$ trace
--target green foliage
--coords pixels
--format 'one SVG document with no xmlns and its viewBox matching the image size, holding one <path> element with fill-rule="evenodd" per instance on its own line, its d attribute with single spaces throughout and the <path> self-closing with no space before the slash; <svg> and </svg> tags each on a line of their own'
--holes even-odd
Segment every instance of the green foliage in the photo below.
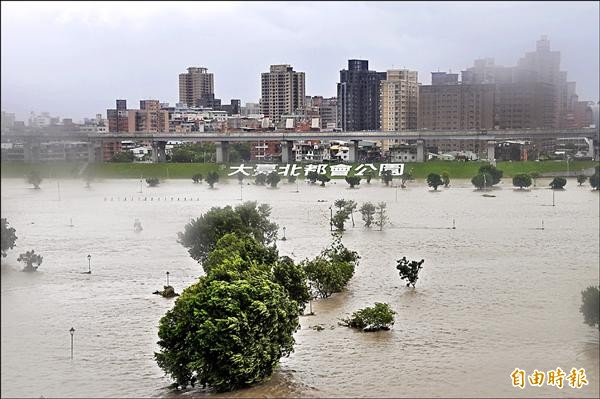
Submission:
<svg viewBox="0 0 600 399">
<path fill-rule="evenodd" d="M 386 186 L 390 186 L 389 185 L 392 181 L 393 180 L 392 171 L 388 170 L 384 170 L 380 175 L 382 180 L 385 184 Z"/>
<path fill-rule="evenodd" d="M 120 151 L 122 152 L 118 152 L 114 153 L 111 159 L 111 162 L 122 163 L 126 163 L 133 162 L 135 158 L 134 154 L 130 151 Z"/>
<path fill-rule="evenodd" d="M 171 158 L 171 162 L 176 163 L 199 163 L 211 160 L 216 148 L 213 143 L 195 143 L 193 144 L 185 144 L 177 147 L 172 150 Z"/>
<path fill-rule="evenodd" d="M 411 171 L 405 172 L 400 176 L 401 182 L 401 186 L 402 188 L 406 188 L 406 182 L 413 179 L 412 169 Z M 391 174 L 390 175 L 391 177 Z"/>
<path fill-rule="evenodd" d="M 373 223 L 376 210 L 375 206 L 371 203 L 369 202 L 365 202 L 359 210 L 362 216 L 362 218 L 365 223 L 365 227 L 370 227 Z"/>
<path fill-rule="evenodd" d="M 213 188 L 215 183 L 219 181 L 219 175 L 216 171 L 212 171 L 208 173 L 206 179 L 205 179 L 208 185 L 209 183 L 210 188 Z"/>
<path fill-rule="evenodd" d="M 159 182 L 159 179 L 156 177 L 151 177 L 146 179 L 147 184 L 151 187 L 155 187 L 158 186 Z"/>
<path fill-rule="evenodd" d="M 306 178 L 310 181 L 311 184 L 313 184 L 317 181 L 319 174 L 315 171 L 311 171 L 306 174 Z"/>
<path fill-rule="evenodd" d="M 596 172 L 595 174 L 590 177 L 589 181 L 592 188 L 596 190 L 600 190 L 600 173 Z"/>
<path fill-rule="evenodd" d="M 589 286 L 586 290 L 582 291 L 582 304 L 580 307 L 580 311 L 584 317 L 584 322 L 588 325 L 592 327 L 596 326 L 600 329 L 600 286 Z"/>
<path fill-rule="evenodd" d="M 192 175 L 192 179 L 194 183 L 200 183 L 203 179 L 203 175 L 199 173 Z"/>
<path fill-rule="evenodd" d="M 535 188 L 536 185 L 536 180 L 542 175 L 538 172 L 536 171 L 532 171 L 534 172 L 529 173 L 529 175 L 533 180 L 533 184 Z"/>
<path fill-rule="evenodd" d="M 307 282 L 307 277 L 305 271 L 300 265 L 296 265 L 290 257 L 282 256 L 273 268 L 273 280 L 282 286 L 288 294 L 290 298 L 298 303 L 300 314 L 304 311 L 306 304 L 311 298 Z"/>
<path fill-rule="evenodd" d="M 320 186 L 325 186 L 325 183 L 330 181 L 331 180 L 327 175 L 323 174 L 319 174 L 317 177 L 317 179 L 320 183 L 321 182 Z"/>
<path fill-rule="evenodd" d="M 334 204 L 338 209 L 332 219 L 332 223 L 338 231 L 344 231 L 344 225 L 348 217 L 352 216 L 352 222 L 354 228 L 353 211 L 356 209 L 357 205 L 355 201 L 349 200 L 339 199 L 334 202 Z"/>
<path fill-rule="evenodd" d="M 439 186 L 443 184 L 443 183 L 442 179 L 440 175 L 435 173 L 430 173 L 427 177 L 426 181 L 429 187 L 433 187 L 436 192 L 438 187 Z"/>
<path fill-rule="evenodd" d="M 350 318 L 344 319 L 342 321 L 342 325 L 353 328 L 360 329 L 364 331 L 368 331 L 389 330 L 394 323 L 394 315 L 397 313 L 391 309 L 388 303 L 378 303 L 376 302 L 374 307 L 367 307 L 354 312 Z"/>
<path fill-rule="evenodd" d="M 270 267 L 275 264 L 278 258 L 278 254 L 277 249 L 273 246 L 266 246 L 257 241 L 252 235 L 241 235 L 237 232 L 224 234 L 216 243 L 214 248 L 209 254 L 206 260 L 202 265 L 204 272 L 208 275 L 217 267 L 224 264 L 235 267 L 237 272 L 241 272 L 248 269 L 253 262 L 256 265 L 266 265 L 265 270 L 270 270 Z M 243 262 L 239 264 L 232 263 L 234 259 L 239 259 Z"/>
<path fill-rule="evenodd" d="M 18 256 L 17 261 L 25 263 L 25 268 L 21 271 L 28 272 L 35 272 L 42 263 L 43 258 L 40 254 L 35 254 L 35 250 L 30 250 L 23 253 Z M 34 266 L 34 264 L 37 265 L 38 266 Z"/>
<path fill-rule="evenodd" d="M 418 261 L 409 261 L 404 257 L 397 261 L 397 265 L 396 267 L 399 271 L 399 275 L 402 280 L 407 280 L 407 286 L 408 288 L 411 284 L 414 288 L 418 279 L 418 275 L 422 267 L 424 260 Z"/>
<path fill-rule="evenodd" d="M 204 214 L 187 224 L 183 233 L 178 233 L 178 241 L 189 250 L 191 257 L 200 262 L 205 262 L 210 252 L 215 248 L 217 241 L 227 233 L 235 233 L 239 236 L 250 235 L 260 243 L 265 245 L 269 245 L 275 242 L 278 226 L 269 220 L 271 209 L 267 204 L 262 204 L 258 207 L 256 202 L 246 202 L 233 208 L 229 205 L 223 208 L 214 207 Z"/>
<path fill-rule="evenodd" d="M 38 171 L 32 171 L 28 174 L 27 179 L 28 183 L 33 185 L 35 189 L 39 189 L 41 187 L 39 187 L 43 179 L 41 177 Z"/>
<path fill-rule="evenodd" d="M 263 173 L 259 173 L 255 178 L 255 184 L 258 185 L 264 186 L 266 184 L 267 176 L 267 175 Z"/>
<path fill-rule="evenodd" d="M 16 232 L 15 228 L 9 227 L 9 224 L 6 218 L 0 218 L 1 226 L 0 234 L 1 238 L 1 257 L 7 257 L 6 251 L 10 249 L 14 248 L 17 239 Z"/>
<path fill-rule="evenodd" d="M 375 178 L 375 172 L 373 170 L 369 170 L 365 172 L 364 175 L 365 178 L 367 183 L 370 184 L 371 181 L 374 176 Z"/>
<path fill-rule="evenodd" d="M 441 174 L 442 181 L 444 185 L 445 188 L 449 188 L 448 187 L 450 183 L 450 176 L 448 172 L 447 171 L 443 171 Z"/>
<path fill-rule="evenodd" d="M 289 297 L 282 286 L 272 281 L 266 273 L 255 270 L 224 280 L 201 276 L 198 282 L 185 289 L 180 297 L 176 300 L 174 308 L 161 318 L 158 331 L 160 352 L 154 354 L 158 365 L 183 388 L 196 383 L 205 384 L 219 392 L 230 391 L 263 381 L 270 376 L 282 356 L 288 356 L 293 350 L 294 339 L 293 334 L 298 327 L 299 308 L 297 303 Z"/>
<path fill-rule="evenodd" d="M 273 188 L 277 187 L 277 185 L 281 179 L 280 175 L 275 171 L 273 171 L 267 175 L 266 182 L 268 184 Z"/>
<path fill-rule="evenodd" d="M 478 175 L 474 176 L 471 180 L 472 184 L 478 189 L 482 189 L 488 187 L 490 187 L 490 182 L 492 181 L 492 177 L 488 174 L 480 173 Z"/>
<path fill-rule="evenodd" d="M 292 183 L 296 182 L 297 178 L 298 177 L 290 174 L 287 178 L 288 183 Z"/>
<path fill-rule="evenodd" d="M 513 186 L 518 187 L 521 189 L 531 186 L 532 182 L 532 178 L 527 174 L 518 174 L 514 176 L 512 180 Z"/>
<path fill-rule="evenodd" d="M 488 164 L 488 165 L 481 166 L 479 169 L 479 174 L 484 174 L 491 177 L 491 181 L 487 181 L 485 185 L 490 186 L 495 185 L 499 183 L 503 175 L 503 171 L 496 169 L 496 167 L 492 165 Z"/>
<path fill-rule="evenodd" d="M 563 189 L 567 182 L 567 181 L 565 178 L 561 177 L 556 177 L 550 182 L 549 186 L 553 189 Z"/>
<path fill-rule="evenodd" d="M 361 177 L 359 176 L 348 176 L 345 178 L 346 182 L 350 185 L 350 188 L 354 188 L 356 185 L 360 185 Z"/>
<path fill-rule="evenodd" d="M 383 228 L 387 223 L 389 219 L 387 215 L 387 210 L 386 208 L 387 206 L 385 202 L 379 202 L 376 208 L 376 217 L 374 223 L 375 225 L 379 227 L 379 231 L 382 231 Z"/>
<path fill-rule="evenodd" d="M 302 262 L 302 266 L 311 285 L 316 290 L 316 294 L 322 298 L 326 298 L 337 292 L 341 292 L 346 286 L 354 274 L 355 266 L 358 265 L 359 256 L 355 251 L 351 251 L 344 247 L 337 235 L 330 247 L 324 250 L 314 260 L 306 260 Z"/>
<path fill-rule="evenodd" d="M 578 175 L 577 177 L 577 181 L 579 184 L 580 187 L 583 183 L 585 183 L 587 179 L 587 176 L 583 175 Z"/>
</svg>

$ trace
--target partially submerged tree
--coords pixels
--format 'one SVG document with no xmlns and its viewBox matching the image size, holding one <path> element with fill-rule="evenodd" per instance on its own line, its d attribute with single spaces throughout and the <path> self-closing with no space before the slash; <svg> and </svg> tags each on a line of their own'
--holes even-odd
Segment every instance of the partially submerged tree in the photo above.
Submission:
<svg viewBox="0 0 600 399">
<path fill-rule="evenodd" d="M 443 184 L 443 182 L 441 176 L 435 173 L 430 173 L 427 177 L 427 183 L 429 187 L 433 187 L 436 192 L 438 187 L 439 186 Z"/>
<path fill-rule="evenodd" d="M 155 187 L 159 185 L 159 179 L 156 177 L 150 177 L 146 179 L 147 184 L 151 187 Z"/>
<path fill-rule="evenodd" d="M 365 179 L 368 185 L 370 183 L 372 179 L 375 175 L 374 171 L 372 170 L 367 170 L 364 174 Z"/>
<path fill-rule="evenodd" d="M 529 174 L 531 178 L 532 178 L 534 187 L 536 187 L 536 183 L 538 178 L 541 176 L 539 172 L 535 171 L 530 173 Z"/>
<path fill-rule="evenodd" d="M 579 185 L 580 186 L 587 181 L 587 176 L 581 174 L 577 176 L 577 181 Z"/>
<path fill-rule="evenodd" d="M 192 175 L 192 179 L 194 183 L 201 183 L 203 179 L 203 175 L 199 173 Z"/>
<path fill-rule="evenodd" d="M 270 377 L 282 356 L 287 356 L 293 351 L 294 339 L 293 334 L 299 326 L 299 312 L 298 303 L 292 300 L 281 285 L 271 280 L 269 274 L 256 269 L 240 274 L 232 273 L 226 280 L 210 276 L 200 277 L 197 283 L 185 289 L 180 297 L 176 300 L 174 308 L 161 318 L 158 331 L 160 351 L 154 354 L 158 365 L 182 387 L 198 384 L 208 386 L 218 392 L 230 391 L 261 382 Z"/>
<path fill-rule="evenodd" d="M 273 188 L 275 188 L 278 186 L 277 185 L 281 179 L 280 175 L 275 171 L 273 171 L 267 175 L 266 182 L 268 184 Z"/>
<path fill-rule="evenodd" d="M 263 173 L 259 173 L 255 178 L 255 185 L 258 185 L 263 186 L 266 184 L 267 176 L 267 175 Z"/>
<path fill-rule="evenodd" d="M 331 180 L 327 175 L 323 174 L 319 174 L 317 177 L 317 179 L 321 184 L 319 185 L 325 187 L 325 183 L 329 182 Z"/>
<path fill-rule="evenodd" d="M 8 222 L 6 218 L 0 218 L 1 228 L 1 257 L 6 257 L 7 256 L 6 252 L 10 249 L 14 248 L 17 239 L 16 232 L 15 228 L 10 227 Z"/>
<path fill-rule="evenodd" d="M 386 225 L 388 221 L 387 210 L 386 208 L 387 206 L 385 202 L 379 202 L 376 208 L 376 215 L 374 224 L 379 227 L 379 231 L 382 231 L 384 226 Z"/>
<path fill-rule="evenodd" d="M 365 223 L 365 227 L 370 227 L 373 223 L 376 210 L 375 206 L 371 203 L 369 202 L 365 202 L 359 210 L 362 216 L 362 218 Z"/>
<path fill-rule="evenodd" d="M 214 171 L 211 171 L 210 173 L 209 171 L 205 180 L 206 182 L 210 187 L 210 188 L 214 188 L 214 184 L 219 181 L 219 176 L 218 172 Z"/>
<path fill-rule="evenodd" d="M 516 174 L 513 178 L 512 180 L 513 186 L 518 187 L 521 189 L 531 186 L 532 182 L 530 175 L 526 174 Z"/>
<path fill-rule="evenodd" d="M 33 185 L 35 189 L 39 189 L 42 181 L 43 180 L 40 175 L 38 171 L 32 171 L 28 174 L 27 179 L 28 183 Z"/>
<path fill-rule="evenodd" d="M 18 256 L 17 261 L 25 263 L 25 266 L 22 272 L 35 272 L 42 263 L 43 258 L 40 254 L 35 254 L 35 250 L 30 250 L 23 253 Z"/>
<path fill-rule="evenodd" d="M 316 183 L 317 179 L 319 175 L 316 171 L 311 171 L 306 174 L 306 177 L 310 182 L 312 184 Z"/>
<path fill-rule="evenodd" d="M 596 172 L 595 174 L 591 176 L 589 180 L 591 187 L 595 190 L 600 190 L 600 173 Z"/>
<path fill-rule="evenodd" d="M 483 173 L 479 173 L 478 175 L 474 176 L 471 180 L 472 184 L 478 189 L 483 189 L 488 188 L 491 186 L 490 182 L 492 181 L 492 177 L 490 175 Z"/>
<path fill-rule="evenodd" d="M 442 181 L 444 185 L 445 188 L 448 188 L 450 183 L 450 176 L 448 172 L 447 171 L 443 171 L 441 174 Z"/>
<path fill-rule="evenodd" d="M 565 178 L 561 177 L 556 177 L 550 182 L 549 186 L 553 189 L 563 189 L 567 182 L 567 181 Z"/>
<path fill-rule="evenodd" d="M 381 178 L 383 182 L 384 182 L 386 186 L 390 186 L 389 185 L 392 181 L 393 180 L 392 171 L 388 170 L 383 170 L 385 171 L 381 172 Z"/>
<path fill-rule="evenodd" d="M 582 304 L 580 307 L 580 311 L 584 317 L 584 322 L 588 325 L 592 327 L 597 327 L 600 329 L 600 286 L 589 286 L 586 290 L 582 291 Z"/>
<path fill-rule="evenodd" d="M 340 324 L 348 327 L 360 329 L 364 331 L 368 331 L 389 330 L 394 323 L 394 315 L 396 314 L 387 303 L 378 303 L 376 302 L 374 307 L 367 307 L 354 312 L 350 318 L 342 319 Z"/>
<path fill-rule="evenodd" d="M 399 270 L 399 275 L 402 280 L 407 280 L 407 286 L 408 288 L 411 284 L 414 288 L 418 279 L 418 275 L 422 267 L 424 260 L 418 261 L 409 261 L 404 257 L 398 260 L 396 268 Z"/>
<path fill-rule="evenodd" d="M 290 174 L 287 178 L 288 183 L 292 183 L 296 182 L 297 178 L 298 177 Z"/>
<path fill-rule="evenodd" d="M 346 182 L 350 185 L 350 188 L 354 188 L 356 185 L 360 185 L 361 178 L 362 177 L 354 175 L 356 176 L 348 176 L 345 178 Z"/>
<path fill-rule="evenodd" d="M 261 243 L 251 235 L 246 234 L 242 234 L 238 231 L 226 234 L 219 238 L 215 245 L 213 250 L 209 253 L 207 259 L 202 263 L 202 267 L 206 275 L 211 273 L 217 267 L 226 263 L 230 268 L 235 267 L 236 271 L 240 272 L 248 270 L 252 264 L 259 266 L 264 266 L 264 270 L 268 270 L 278 261 L 278 252 L 274 245 L 266 246 Z M 233 259 L 239 259 L 243 262 L 238 265 L 233 265 Z"/>
<path fill-rule="evenodd" d="M 273 279 L 284 288 L 290 297 L 292 299 L 298 303 L 300 314 L 304 311 L 306 304 L 312 297 L 309 290 L 306 273 L 302 267 L 298 264 L 295 264 L 292 259 L 286 256 L 283 256 L 278 260 L 273 268 Z"/>
<path fill-rule="evenodd" d="M 191 221 L 185 227 L 184 232 L 178 234 L 178 242 L 188 249 L 191 257 L 200 262 L 206 261 L 208 255 L 215 247 L 217 241 L 227 233 L 235 233 L 241 236 L 250 235 L 263 245 L 270 245 L 275 242 L 278 229 L 277 224 L 270 221 L 269 217 L 271 210 L 270 206 L 266 204 L 259 205 L 255 202 L 246 202 L 233 208 L 229 205 L 223 208 L 214 207 L 198 218 Z"/>
<path fill-rule="evenodd" d="M 492 186 L 498 184 L 500 181 L 503 175 L 503 171 L 497 169 L 495 166 L 491 165 L 483 165 L 485 166 L 481 166 L 479 170 L 479 174 L 483 174 L 490 177 L 490 181 L 486 183 L 488 186 Z"/>
</svg>

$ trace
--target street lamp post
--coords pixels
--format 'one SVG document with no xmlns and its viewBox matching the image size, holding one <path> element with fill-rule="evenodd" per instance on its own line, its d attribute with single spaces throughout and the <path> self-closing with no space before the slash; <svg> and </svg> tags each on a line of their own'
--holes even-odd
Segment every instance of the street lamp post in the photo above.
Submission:
<svg viewBox="0 0 600 399">
<path fill-rule="evenodd" d="M 87 257 L 88 259 L 88 274 L 91 274 L 91 256 L 89 253 Z"/>
<path fill-rule="evenodd" d="M 75 330 L 72 326 L 70 330 L 69 330 L 71 338 L 71 361 L 73 358 L 73 338 Z"/>
<path fill-rule="evenodd" d="M 166 276 L 167 286 L 169 286 L 169 274 L 170 274 L 168 270 L 166 273 Z"/>
<path fill-rule="evenodd" d="M 284 225 L 283 230 L 283 236 L 282 241 L 285 241 L 286 239 L 286 233 L 285 235 L 286 231 L 286 227 Z"/>
<path fill-rule="evenodd" d="M 330 213 L 330 231 L 333 231 L 333 211 L 331 206 L 329 207 Z"/>
</svg>

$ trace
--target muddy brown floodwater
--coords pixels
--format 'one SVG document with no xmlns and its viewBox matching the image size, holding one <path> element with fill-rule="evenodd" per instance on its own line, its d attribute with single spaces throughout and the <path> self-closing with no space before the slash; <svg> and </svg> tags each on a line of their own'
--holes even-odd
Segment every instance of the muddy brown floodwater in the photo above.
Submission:
<svg viewBox="0 0 600 399">
<path fill-rule="evenodd" d="M 323 187 L 283 183 L 276 189 L 231 183 L 218 185 L 215 190 L 188 181 L 170 180 L 155 188 L 140 187 L 139 180 L 102 180 L 85 189 L 83 181 L 60 180 L 60 199 L 56 180 L 43 180 L 41 190 L 33 190 L 22 179 L 2 179 L 1 213 L 17 231 L 17 245 L 2 262 L 1 287 L 1 396 L 6 397 L 85 397 L 212 396 L 201 389 L 178 394 L 167 388 L 171 382 L 153 361 L 159 319 L 174 303 L 151 293 L 163 285 L 168 270 L 171 283 L 178 292 L 193 283 L 202 270 L 175 239 L 187 221 L 212 207 L 239 204 L 241 198 L 271 204 L 273 220 L 286 229 L 287 241 L 278 241 L 280 253 L 298 260 L 316 255 L 329 241 L 329 206 L 338 198 L 366 201 L 387 201 L 391 224 L 381 232 L 363 228 L 359 214 L 354 215 L 357 226 L 344 233 L 343 243 L 361 255 L 360 265 L 345 292 L 313 303 L 315 316 L 302 316 L 294 353 L 283 361 L 269 382 L 227 396 L 330 397 L 542 396 L 599 397 L 598 330 L 585 325 L 579 310 L 582 289 L 599 281 L 599 194 L 570 180 L 565 191 L 556 192 L 554 208 L 546 180 L 539 180 L 537 189 L 521 192 L 510 187 L 508 180 L 492 193 L 497 197 L 484 197 L 466 181 L 454 181 L 452 187 L 431 193 L 422 181 L 412 182 L 407 189 L 384 188 L 381 183 L 363 184 L 353 191 L 342 181 Z M 588 384 L 579 390 L 566 386 L 561 390 L 552 386 L 518 388 L 512 387 L 510 373 L 517 367 L 529 374 L 536 370 L 585 368 Z M 398 314 L 391 332 L 363 333 L 337 326 L 338 319 L 375 302 L 387 302 Z M 396 274 L 396 258 L 426 259 L 416 289 L 407 289 Z M 31 248 L 45 257 L 38 273 L 21 273 L 16 257 Z M 74 360 L 70 361 L 70 327 L 74 327 Z M 137 217 L 144 230 L 135 234 L 133 226 Z M 88 269 L 87 254 L 91 254 L 91 275 L 81 274 Z M 315 325 L 326 327 L 321 332 L 311 329 Z"/>
</svg>

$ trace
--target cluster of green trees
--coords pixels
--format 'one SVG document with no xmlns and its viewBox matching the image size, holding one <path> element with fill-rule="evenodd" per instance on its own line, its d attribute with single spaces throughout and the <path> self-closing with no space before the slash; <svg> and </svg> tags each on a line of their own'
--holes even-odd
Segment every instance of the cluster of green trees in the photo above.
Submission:
<svg viewBox="0 0 600 399">
<path fill-rule="evenodd" d="M 582 291 L 582 304 L 580 307 L 580 311 L 584 317 L 584 322 L 588 325 L 592 327 L 596 327 L 600 329 L 600 286 L 589 286 L 586 290 Z"/>
<path fill-rule="evenodd" d="M 591 176 L 589 180 L 590 184 L 594 190 L 600 190 L 600 166 L 596 166 L 595 169 L 595 173 Z"/>
<path fill-rule="evenodd" d="M 367 307 L 354 312 L 350 318 L 342 319 L 340 324 L 348 327 L 360 329 L 364 331 L 368 331 L 389 330 L 394 323 L 394 315 L 396 314 L 387 303 L 377 303 L 377 301 L 373 307 Z"/>
<path fill-rule="evenodd" d="M 409 261 L 404 257 L 398 260 L 396 268 L 399 270 L 399 275 L 402 280 L 406 280 L 407 282 L 406 286 L 409 287 L 411 284 L 414 288 L 418 279 L 418 275 L 423 266 L 424 260 L 422 259 L 419 261 Z"/>
<path fill-rule="evenodd" d="M 130 151 L 121 151 L 113 154 L 111 158 L 111 162 L 120 163 L 128 163 L 133 162 L 135 158 L 134 154 Z"/>
<path fill-rule="evenodd" d="M 387 210 L 387 206 L 385 202 L 380 202 L 376 206 L 370 202 L 364 202 L 359 211 L 364 222 L 364 226 L 369 228 L 373 225 L 378 225 L 380 232 L 388 221 Z M 336 212 L 332 216 L 330 222 L 333 228 L 335 226 L 336 231 L 342 233 L 345 229 L 345 224 L 350 217 L 352 222 L 352 227 L 355 227 L 355 222 L 353 217 L 353 213 L 357 208 L 357 202 L 350 200 L 339 199 L 334 202 L 334 206 L 337 208 Z"/>
<path fill-rule="evenodd" d="M 0 225 L 1 247 L 1 257 L 7 257 L 7 251 L 15 247 L 17 238 L 16 233 L 16 229 L 10 226 L 6 218 L 0 218 Z M 20 254 L 16 261 L 23 262 L 25 266 L 22 271 L 27 272 L 35 272 L 42 262 L 44 258 L 40 255 L 35 253 L 34 249 Z"/>
<path fill-rule="evenodd" d="M 146 178 L 146 182 L 150 187 L 154 187 L 158 186 L 160 182 L 158 178 L 156 177 L 148 177 L 150 178 Z"/>
<path fill-rule="evenodd" d="M 279 256 L 275 243 L 278 226 L 269 219 L 270 209 L 269 205 L 247 202 L 235 207 L 215 207 L 186 225 L 184 231 L 179 234 L 179 242 L 187 248 L 192 257 L 201 263 L 205 273 L 196 283 L 184 290 L 172 309 L 161 319 L 159 327 L 160 351 L 154 354 L 158 365 L 182 387 L 198 384 L 207 385 L 217 391 L 230 391 L 262 381 L 270 376 L 282 356 L 288 356 L 293 350 L 294 341 L 293 334 L 299 326 L 298 319 L 308 301 L 316 295 L 310 291 L 312 286 L 318 296 L 325 297 L 342 290 L 352 276 L 359 257 L 357 253 L 346 249 L 338 238 L 316 258 L 297 264 L 289 257 Z"/>
<path fill-rule="evenodd" d="M 485 165 L 479 168 L 478 174 L 471 179 L 472 184 L 478 189 L 484 189 L 495 185 L 499 183 L 503 175 L 503 171 L 499 170 L 493 165 Z"/>
<path fill-rule="evenodd" d="M 280 175 L 275 171 L 273 171 L 268 174 L 260 173 L 255 177 L 255 184 L 263 186 L 268 185 L 272 187 L 272 188 L 276 188 L 281 179 Z"/>
</svg>

